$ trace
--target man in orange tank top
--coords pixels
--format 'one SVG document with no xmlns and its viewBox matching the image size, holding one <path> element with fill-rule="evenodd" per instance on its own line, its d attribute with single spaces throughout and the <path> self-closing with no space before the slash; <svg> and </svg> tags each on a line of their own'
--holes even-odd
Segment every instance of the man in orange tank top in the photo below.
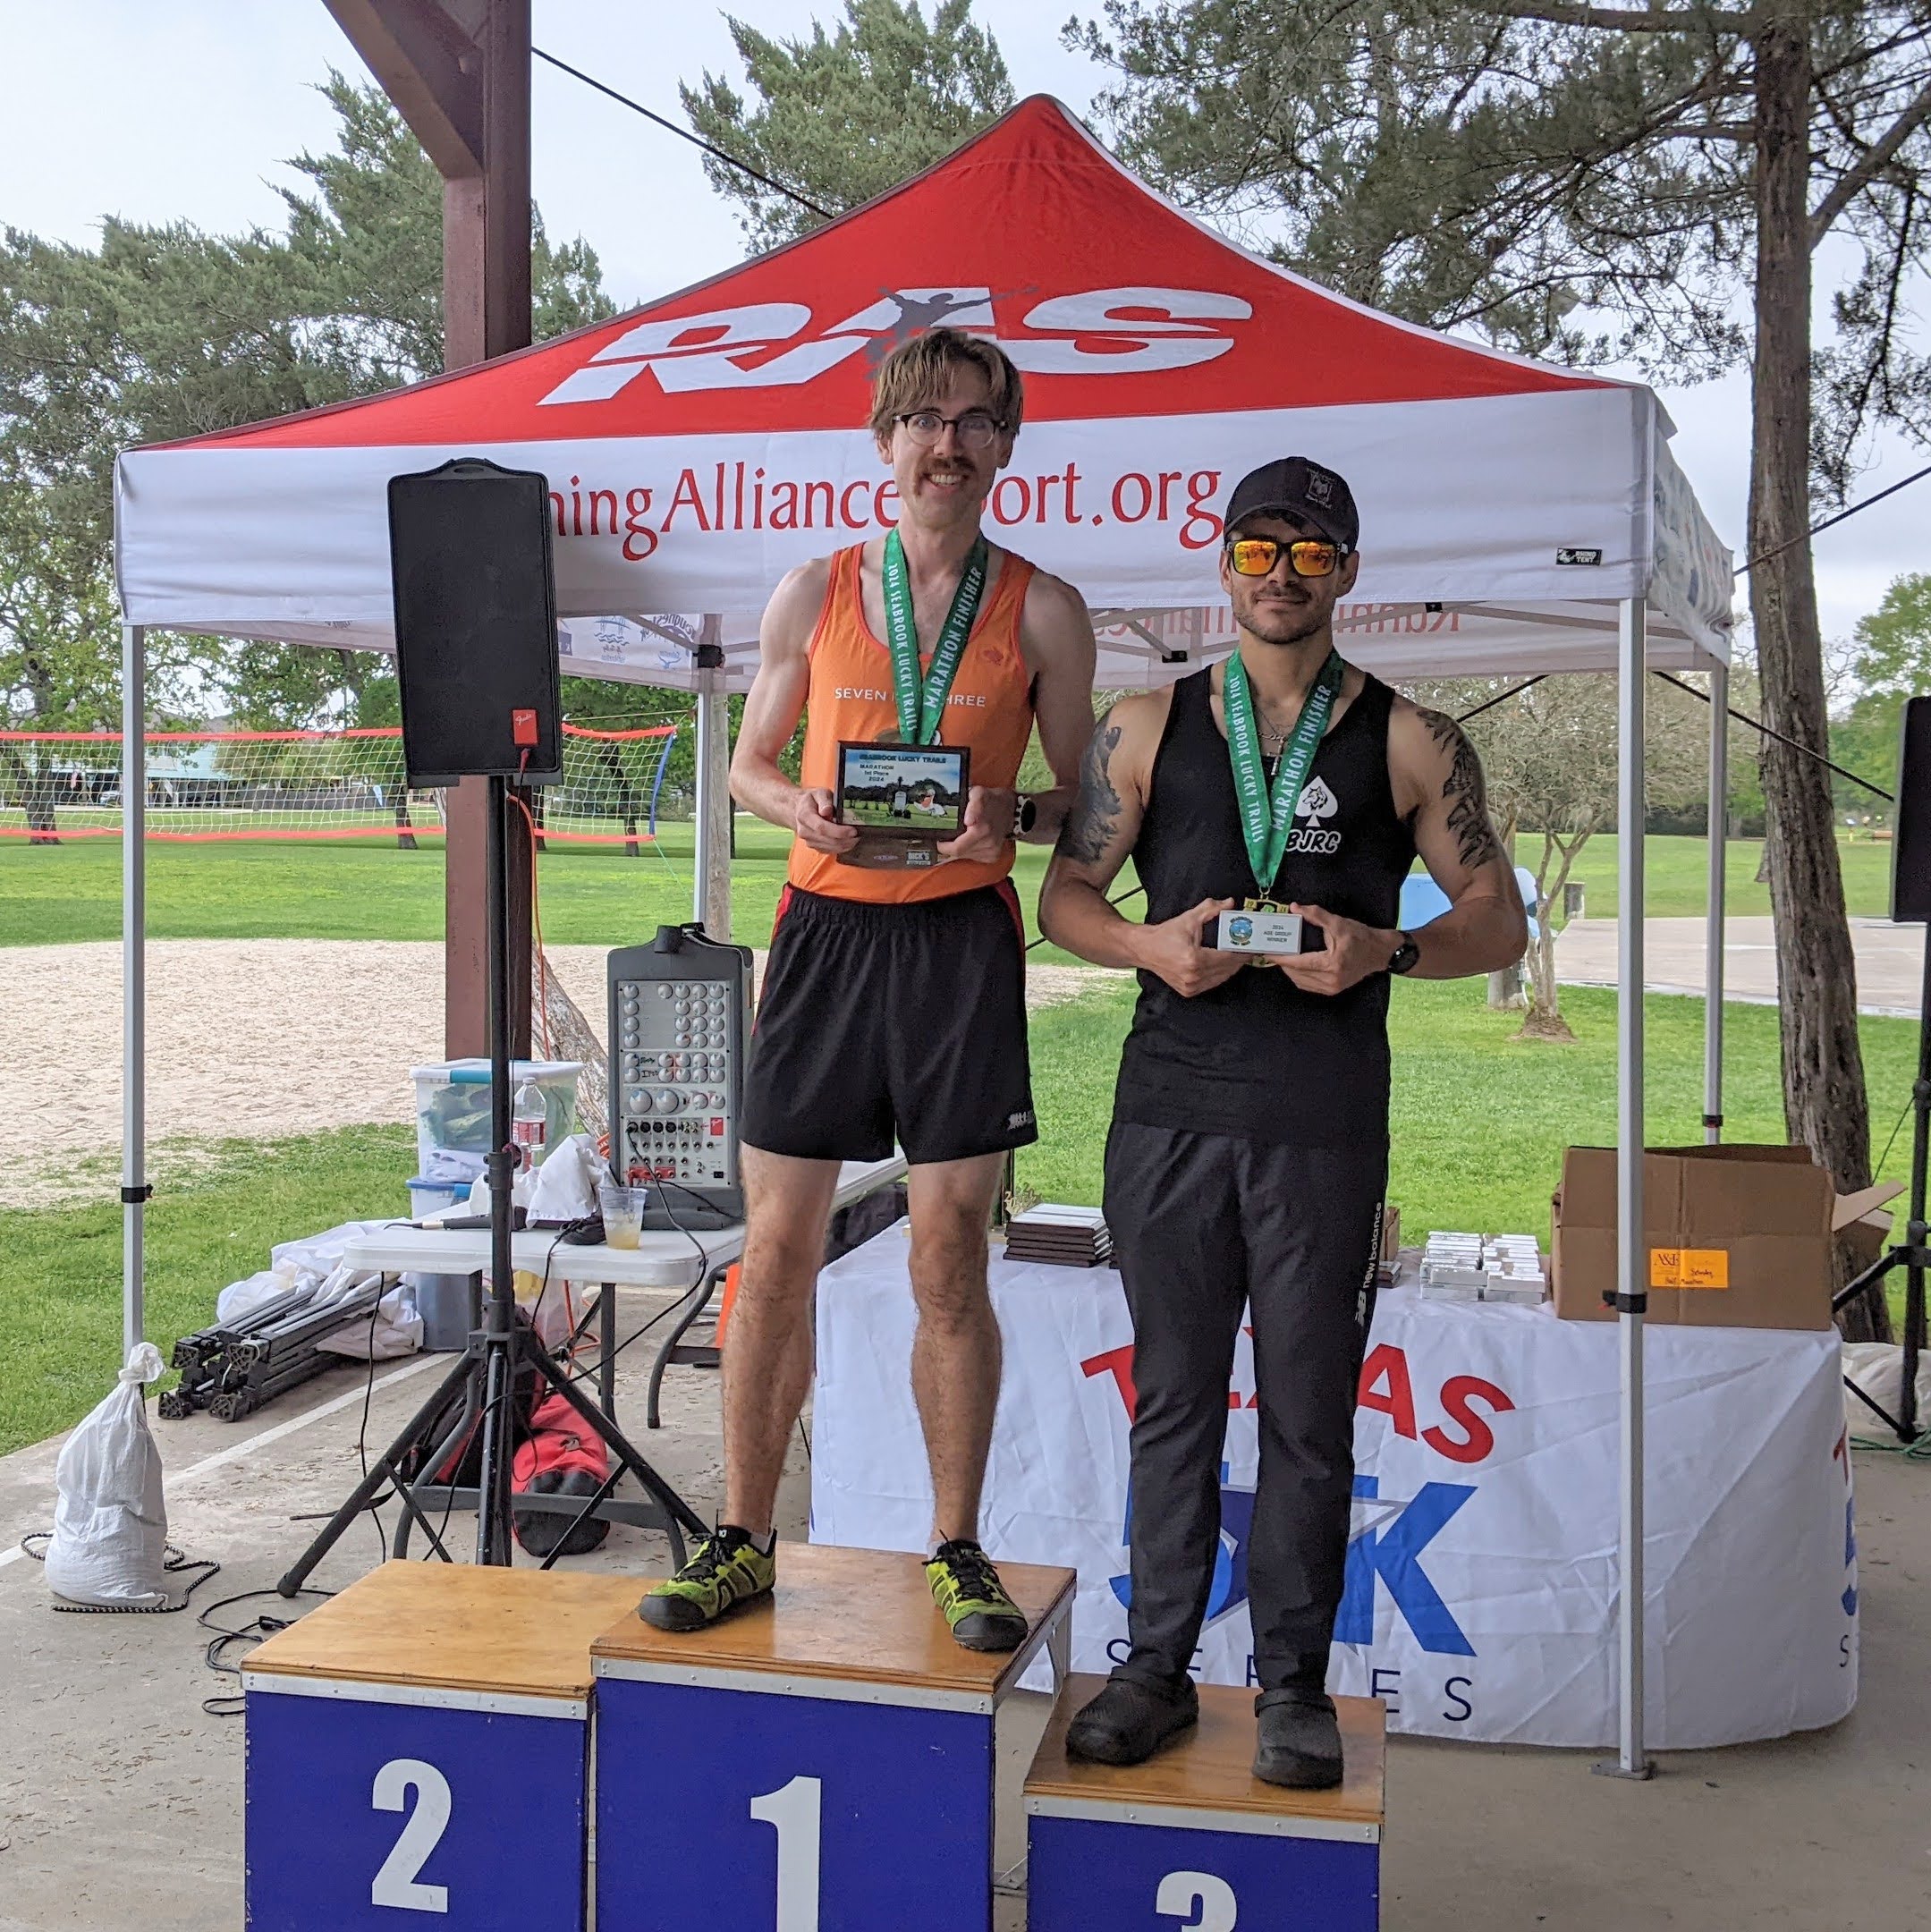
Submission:
<svg viewBox="0 0 1931 1932">
<path fill-rule="evenodd" d="M 811 1305 L 841 1161 L 883 1158 L 898 1140 L 910 1163 L 910 1273 L 919 1315 L 911 1371 L 936 1496 L 927 1580 L 955 1640 L 970 1649 L 1012 1649 L 1027 1628 L 978 1541 L 978 1508 L 1001 1374 L 1000 1336 L 987 1292 L 987 1230 L 1008 1151 L 1037 1139 L 1027 1055 L 1021 914 L 1009 879 L 1017 839 L 1050 845 L 1072 800 L 1091 724 L 1094 634 L 1080 593 L 982 536 L 986 499 L 1012 453 L 1023 411 L 1020 374 L 994 343 L 942 328 L 900 344 L 876 371 L 870 426 L 899 498 L 899 524 L 885 538 L 804 564 L 785 576 L 768 605 L 731 775 L 737 800 L 795 835 L 747 1069 L 743 1120 L 748 1234 L 724 1367 L 725 1498 L 716 1531 L 639 1608 L 660 1629 L 694 1630 L 770 1589 L 775 1574 L 774 1509 L 784 1454 L 812 1376 Z M 840 741 L 964 748 L 970 757 L 962 829 L 947 840 L 868 838 L 834 814 Z M 1020 765 L 1035 725 L 1055 785 L 1029 798 L 1015 789 Z M 801 784 L 779 765 L 802 716 Z"/>
</svg>

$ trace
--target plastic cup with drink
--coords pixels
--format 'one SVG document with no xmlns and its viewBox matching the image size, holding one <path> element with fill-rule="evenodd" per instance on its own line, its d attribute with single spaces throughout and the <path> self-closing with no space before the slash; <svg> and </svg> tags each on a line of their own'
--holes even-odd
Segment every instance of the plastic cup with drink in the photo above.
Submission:
<svg viewBox="0 0 1931 1932">
<path fill-rule="evenodd" d="M 611 1248 L 632 1250 L 639 1248 L 647 1189 L 641 1186 L 630 1186 L 606 1180 L 599 1183 L 598 1194 L 606 1244 Z"/>
</svg>

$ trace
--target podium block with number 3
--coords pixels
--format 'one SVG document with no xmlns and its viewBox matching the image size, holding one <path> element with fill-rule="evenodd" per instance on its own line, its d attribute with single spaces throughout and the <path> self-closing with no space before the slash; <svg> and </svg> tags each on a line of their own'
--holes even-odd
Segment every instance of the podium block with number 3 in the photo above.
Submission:
<svg viewBox="0 0 1931 1932">
<path fill-rule="evenodd" d="M 1029 1622 L 1028 1641 L 1008 1656 L 974 1655 L 952 1641 L 915 1556 L 788 1544 L 780 1548 L 775 1595 L 702 1631 L 667 1635 L 629 1615 L 593 1646 L 597 1683 L 597 1919 L 606 1927 L 745 1926 L 783 1932 L 898 1932 L 930 1921 L 968 1932 L 991 1924 L 995 1712 L 1041 1647 L 1052 1646 L 1062 1666 L 1074 1581 L 1072 1571 L 1001 1563 L 1001 1577 Z"/>
<path fill-rule="evenodd" d="M 584 1924 L 591 1639 L 639 1597 L 635 1579 L 391 1562 L 260 1646 L 244 1670 L 247 1711 L 247 1921 L 251 1932 L 397 1932 L 430 1923 L 452 1932 L 580 1932 Z"/>
<path fill-rule="evenodd" d="M 1250 1767 L 1256 1742 L 1252 1692 L 1202 1686 L 1199 1728 L 1143 1766 L 1118 1769 L 1069 1759 L 1063 1741 L 1070 1716 L 1102 1687 L 1098 1677 L 1076 1676 L 1066 1684 L 1027 1779 L 1029 1932 L 1375 1932 L 1378 1926 L 1379 1851 L 1383 1817 L 1384 1714 L 1378 1699 L 1339 1699 L 1346 1775 L 1342 1787 L 1324 1793 L 1286 1791 L 1254 1780 Z"/>
</svg>

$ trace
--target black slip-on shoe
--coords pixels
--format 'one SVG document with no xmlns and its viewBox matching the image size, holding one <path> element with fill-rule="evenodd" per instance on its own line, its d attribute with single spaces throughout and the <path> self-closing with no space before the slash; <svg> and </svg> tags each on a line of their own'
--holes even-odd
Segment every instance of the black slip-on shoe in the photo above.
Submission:
<svg viewBox="0 0 1931 1932">
<path fill-rule="evenodd" d="M 1136 1679 L 1114 1677 L 1071 1720 L 1065 1746 L 1071 1758 L 1118 1766 L 1131 1766 L 1144 1762 L 1176 1737 L 1198 1724 L 1198 1697 L 1191 1680 L 1183 1678 L 1172 1686 L 1158 1686 Z"/>
<path fill-rule="evenodd" d="M 1307 1790 L 1330 1789 L 1342 1783 L 1343 1764 L 1341 1737 L 1334 1704 L 1325 1694 L 1284 1690 L 1263 1693 L 1256 1701 L 1258 1745 L 1253 1768 L 1256 1778 L 1281 1787 Z"/>
</svg>

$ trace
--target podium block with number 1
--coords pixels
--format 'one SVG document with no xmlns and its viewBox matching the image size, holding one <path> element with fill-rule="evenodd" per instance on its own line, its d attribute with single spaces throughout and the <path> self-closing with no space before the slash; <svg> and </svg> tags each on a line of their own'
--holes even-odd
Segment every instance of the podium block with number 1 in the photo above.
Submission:
<svg viewBox="0 0 1931 1932">
<path fill-rule="evenodd" d="M 900 1932 L 927 1923 L 967 1932 L 991 1926 L 995 1710 L 1042 1647 L 1052 1646 L 1062 1670 L 1075 1577 L 1071 1570 L 1001 1563 L 1001 1578 L 1029 1623 L 1027 1640 L 1010 1655 L 977 1655 L 956 1645 L 932 1600 L 917 1556 L 788 1543 L 780 1548 L 775 1595 L 696 1633 L 665 1634 L 629 1615 L 597 1640 L 597 1922 L 604 1927 L 764 1927 L 775 1932 Z"/>
<path fill-rule="evenodd" d="M 634 1578 L 391 1561 L 257 1648 L 244 1668 L 247 1716 L 246 1821 L 247 1921 L 250 1932 L 370 1932 L 431 1923 L 450 1932 L 580 1932 L 585 1922 L 590 1641 L 639 1597 Z"/>
</svg>

